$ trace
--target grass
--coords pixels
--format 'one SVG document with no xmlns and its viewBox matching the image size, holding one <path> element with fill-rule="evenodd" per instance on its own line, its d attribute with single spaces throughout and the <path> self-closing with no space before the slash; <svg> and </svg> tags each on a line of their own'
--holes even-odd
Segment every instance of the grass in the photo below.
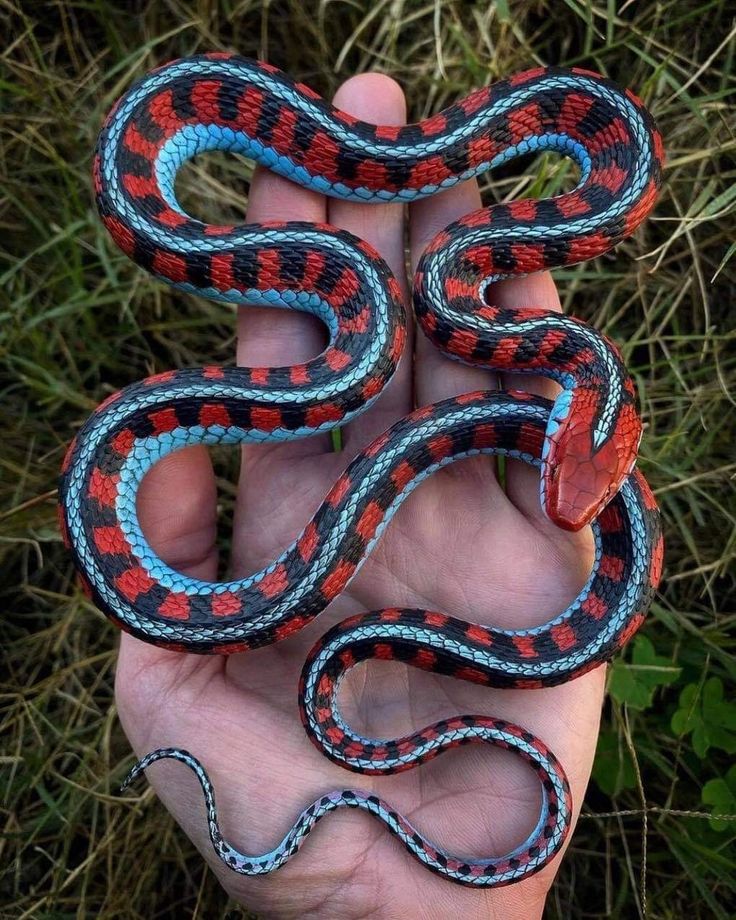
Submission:
<svg viewBox="0 0 736 920">
<path fill-rule="evenodd" d="M 405 86 L 413 118 L 434 112 L 479 84 L 536 64 L 580 64 L 627 83 L 645 99 L 660 123 L 668 153 L 664 190 L 654 217 L 612 256 L 557 273 L 565 306 L 621 342 L 639 386 L 646 426 L 641 462 L 663 506 L 667 544 L 665 581 L 642 636 L 612 668 L 599 753 L 580 824 L 549 901 L 548 917 L 729 918 L 736 903 L 736 768 L 728 772 L 736 749 L 735 656 L 736 583 L 735 332 L 736 82 L 733 75 L 736 35 L 727 0 L 448 2 L 313 2 L 250 0 L 116 4 L 103 0 L 0 4 L 2 50 L 0 160 L 2 420 L 0 535 L 2 586 L 0 718 L 3 839 L 0 845 L 0 916 L 11 918 L 241 916 L 161 807 L 150 807 L 145 821 L 115 791 L 132 758 L 114 713 L 113 691 L 116 633 L 79 593 L 55 525 L 55 483 L 65 444 L 93 407 L 109 392 L 148 373 L 189 364 L 231 361 L 234 319 L 229 308 L 172 292 L 132 266 L 108 241 L 92 208 L 89 159 L 104 112 L 131 80 L 168 58 L 221 47 L 268 59 L 327 95 L 352 73 L 378 68 Z M 212 157 L 187 169 L 181 195 L 199 214 L 242 217 L 249 169 L 234 158 Z M 548 158 L 484 180 L 485 201 L 551 193 L 571 183 L 566 163 Z M 225 538 L 233 469 L 230 455 L 220 459 Z"/>
</svg>

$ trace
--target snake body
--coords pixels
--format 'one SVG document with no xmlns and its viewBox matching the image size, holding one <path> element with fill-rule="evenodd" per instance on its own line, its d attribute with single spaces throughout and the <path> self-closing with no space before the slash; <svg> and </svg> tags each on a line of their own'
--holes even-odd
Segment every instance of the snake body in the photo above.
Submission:
<svg viewBox="0 0 736 920">
<path fill-rule="evenodd" d="M 430 119 L 404 127 L 373 126 L 340 111 L 268 64 L 216 53 L 177 61 L 147 75 L 118 101 L 102 129 L 94 163 L 95 192 L 102 220 L 118 245 L 149 272 L 181 289 L 238 304 L 265 304 L 310 312 L 321 318 L 331 333 L 328 348 L 311 362 L 279 368 L 205 367 L 166 372 L 134 384 L 106 399 L 78 433 L 65 457 L 60 486 L 60 524 L 86 589 L 111 620 L 143 640 L 170 648 L 202 653 L 243 651 L 275 642 L 305 626 L 345 588 L 405 497 L 425 478 L 448 463 L 482 452 L 530 461 L 540 469 L 541 501 L 558 526 L 575 529 L 592 522 L 597 551 L 589 581 L 566 611 L 537 629 L 497 630 L 427 610 L 390 609 L 361 614 L 338 625 L 319 641 L 306 662 L 299 691 L 301 716 L 311 741 L 328 757 L 355 772 L 384 774 L 407 769 L 461 743 L 485 742 L 515 750 L 541 778 L 542 800 L 538 825 L 514 852 L 492 859 L 457 859 L 428 841 L 379 798 L 348 790 L 328 794 L 305 810 L 276 850 L 256 857 L 237 852 L 220 835 L 211 784 L 200 762 L 180 749 L 157 750 L 136 765 L 129 779 L 158 759 L 172 756 L 195 770 L 205 791 L 212 842 L 225 864 L 244 875 L 271 872 L 292 856 L 317 820 L 337 807 L 358 807 L 375 815 L 429 868 L 454 881 L 479 887 L 509 884 L 539 870 L 560 850 L 571 823 L 572 803 L 563 767 L 542 742 L 518 726 L 480 715 L 446 720 L 402 739 L 368 740 L 355 734 L 337 712 L 336 692 L 344 672 L 363 660 L 386 659 L 496 687 L 543 687 L 569 680 L 611 657 L 642 622 L 661 573 L 663 547 L 656 503 L 635 462 L 641 430 L 633 385 L 615 345 L 576 319 L 534 309 L 500 309 L 489 303 L 487 285 L 503 278 L 593 258 L 632 232 L 652 208 L 660 181 L 663 154 L 660 136 L 640 100 L 596 74 L 577 69 L 537 68 L 483 89 Z M 240 152 L 309 188 L 341 198 L 375 202 L 424 198 L 522 154 L 554 149 L 575 159 L 581 173 L 575 190 L 552 199 L 518 201 L 470 213 L 438 234 L 420 260 L 414 283 L 414 310 L 427 336 L 447 354 L 465 363 L 497 369 L 548 374 L 563 385 L 555 403 L 521 393 L 475 392 L 418 409 L 380 436 L 352 461 L 299 537 L 272 564 L 248 578 L 214 584 L 182 576 L 156 556 L 140 530 L 135 505 L 138 486 L 152 464 L 186 445 L 277 441 L 313 435 L 347 423 L 377 399 L 402 357 L 406 328 L 401 292 L 387 265 L 372 248 L 340 228 L 297 222 L 223 226 L 206 225 L 183 212 L 173 191 L 177 170 L 188 158 L 213 149 Z"/>
</svg>

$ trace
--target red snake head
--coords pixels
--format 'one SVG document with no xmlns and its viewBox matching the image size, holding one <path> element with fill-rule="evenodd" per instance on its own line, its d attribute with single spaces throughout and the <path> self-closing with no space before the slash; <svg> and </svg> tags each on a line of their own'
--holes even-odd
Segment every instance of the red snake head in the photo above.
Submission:
<svg viewBox="0 0 736 920">
<path fill-rule="evenodd" d="M 596 444 L 596 434 L 599 421 L 599 393 L 584 387 L 576 387 L 573 391 L 564 390 L 555 402 L 548 425 L 542 462 L 542 502 L 547 515 L 557 526 L 570 531 L 577 531 L 593 520 L 616 494 L 634 466 L 642 430 L 641 422 L 633 404 L 624 402 L 609 433 Z"/>
</svg>

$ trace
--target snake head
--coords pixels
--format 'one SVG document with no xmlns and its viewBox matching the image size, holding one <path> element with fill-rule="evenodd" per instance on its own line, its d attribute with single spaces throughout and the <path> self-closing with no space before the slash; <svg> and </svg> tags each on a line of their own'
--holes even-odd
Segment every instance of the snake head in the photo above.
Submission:
<svg viewBox="0 0 736 920">
<path fill-rule="evenodd" d="M 561 391 L 554 404 L 547 427 L 542 457 L 542 505 L 547 515 L 558 527 L 575 532 L 592 521 L 615 495 L 634 467 L 642 431 L 641 422 L 633 401 L 626 401 L 619 407 L 615 420 L 604 429 L 601 425 L 599 391 L 582 386 Z"/>
</svg>

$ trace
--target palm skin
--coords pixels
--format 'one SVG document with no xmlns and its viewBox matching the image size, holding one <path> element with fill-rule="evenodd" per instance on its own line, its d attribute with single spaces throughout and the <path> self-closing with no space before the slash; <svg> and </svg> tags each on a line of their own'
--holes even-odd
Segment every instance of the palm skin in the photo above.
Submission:
<svg viewBox="0 0 736 920">
<path fill-rule="evenodd" d="M 503 854 L 525 839 L 537 820 L 539 781 L 516 756 L 484 745 L 461 748 L 398 777 L 368 777 L 349 773 L 328 761 L 307 739 L 297 713 L 297 680 L 310 647 L 335 622 L 362 610 L 401 605 L 439 610 L 475 622 L 518 628 L 544 622 L 562 610 L 582 587 L 593 559 L 590 533 L 564 533 L 546 520 L 539 507 L 537 470 L 509 462 L 505 490 L 498 484 L 492 459 L 480 456 L 435 473 L 404 505 L 348 590 L 305 630 L 274 646 L 231 657 L 189 655 L 157 649 L 123 634 L 116 686 L 120 718 L 138 755 L 157 747 L 182 746 L 201 759 L 215 784 L 222 832 L 237 849 L 256 854 L 275 846 L 302 808 L 324 792 L 342 788 L 370 789 L 396 807 L 427 837 L 456 854 Z M 329 816 L 290 863 L 273 875 L 249 880 L 226 869 L 211 850 L 199 788 L 193 776 L 177 764 L 164 761 L 147 774 L 162 801 L 204 854 L 230 895 L 265 917 L 379 918 L 539 918 L 560 858 L 531 879 L 501 890 L 479 891 L 462 888 L 426 872 L 373 818 L 351 811 Z M 449 362 L 419 335 L 408 347 L 398 373 L 376 406 L 343 431 L 343 452 L 333 454 L 328 437 L 244 449 L 235 525 L 233 576 L 238 577 L 267 565 L 298 535 L 352 455 L 410 409 L 462 392 L 500 385 L 490 373 Z M 595 749 L 605 669 L 600 667 L 569 684 L 544 690 L 491 690 L 380 661 L 355 669 L 341 691 L 341 705 L 349 723 L 367 737 L 392 737 L 455 714 L 485 714 L 516 721 L 539 736 L 558 755 L 568 773 L 577 807 L 582 800 Z M 202 447 L 166 457 L 145 480 L 138 501 L 140 520 L 155 550 L 172 566 L 196 577 L 216 579 L 216 489 L 208 454 Z M 326 220 L 371 242 L 404 283 L 404 211 L 401 205 L 370 206 L 326 199 L 259 170 L 251 189 L 248 220 Z M 292 364 L 315 355 L 325 345 L 322 327 L 310 317 L 261 309 L 240 310 L 238 362 L 245 365 Z M 370 122 L 401 124 L 405 118 L 403 97 L 397 83 L 371 73 L 348 81 L 337 94 L 335 104 Z M 481 204 L 473 181 L 410 208 L 409 230 L 413 263 L 437 230 Z M 496 284 L 493 295 L 497 304 L 559 309 L 559 300 L 548 274 Z M 554 395 L 550 381 L 504 376 L 503 386 Z"/>
</svg>

